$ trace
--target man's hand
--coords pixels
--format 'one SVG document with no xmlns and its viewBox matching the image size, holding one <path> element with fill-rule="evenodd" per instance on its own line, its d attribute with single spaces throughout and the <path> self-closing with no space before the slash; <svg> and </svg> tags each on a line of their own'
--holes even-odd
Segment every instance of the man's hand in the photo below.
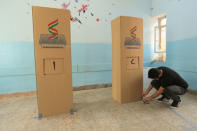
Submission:
<svg viewBox="0 0 197 131">
<path fill-rule="evenodd" d="M 153 99 L 150 97 L 145 97 L 147 98 L 143 98 L 143 102 L 146 103 L 151 100 Z"/>
<path fill-rule="evenodd" d="M 163 93 L 164 89 L 163 87 L 160 87 L 158 91 L 157 91 L 152 95 L 148 97 L 144 98 L 143 97 L 143 102 L 146 103 L 151 100 L 155 98 L 161 94 Z"/>
<path fill-rule="evenodd" d="M 144 91 L 142 93 L 142 97 L 144 97 L 149 94 L 150 90 L 152 89 L 152 85 L 150 84 L 148 88 Z"/>
<path fill-rule="evenodd" d="M 142 92 L 142 97 L 146 96 L 148 93 L 145 91 Z"/>
</svg>

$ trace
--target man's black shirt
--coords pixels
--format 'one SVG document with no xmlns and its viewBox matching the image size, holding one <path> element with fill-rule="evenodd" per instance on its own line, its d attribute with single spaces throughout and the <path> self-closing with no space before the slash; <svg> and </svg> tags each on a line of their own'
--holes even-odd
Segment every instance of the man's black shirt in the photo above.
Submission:
<svg viewBox="0 0 197 131">
<path fill-rule="evenodd" d="M 165 87 L 173 85 L 176 85 L 182 87 L 186 89 L 188 88 L 188 84 L 187 83 L 178 73 L 171 69 L 167 67 L 158 67 L 158 69 L 162 70 L 163 74 L 162 77 L 159 78 L 160 85 L 165 88 Z"/>
</svg>

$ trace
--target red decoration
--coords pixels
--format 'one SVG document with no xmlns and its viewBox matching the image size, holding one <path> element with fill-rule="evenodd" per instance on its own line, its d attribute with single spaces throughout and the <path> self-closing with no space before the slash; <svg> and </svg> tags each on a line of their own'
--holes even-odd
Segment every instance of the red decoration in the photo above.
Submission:
<svg viewBox="0 0 197 131">
<path fill-rule="evenodd" d="M 79 14 L 82 10 L 85 14 L 85 12 L 87 9 L 87 5 L 82 5 L 82 8 L 78 10 Z"/>
</svg>

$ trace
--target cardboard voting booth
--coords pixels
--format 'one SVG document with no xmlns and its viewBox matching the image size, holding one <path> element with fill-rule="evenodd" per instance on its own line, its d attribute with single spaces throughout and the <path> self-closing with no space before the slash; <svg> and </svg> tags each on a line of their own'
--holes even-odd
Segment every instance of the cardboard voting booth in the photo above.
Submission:
<svg viewBox="0 0 197 131">
<path fill-rule="evenodd" d="M 33 17 L 34 46 L 35 57 L 36 73 L 37 98 L 39 116 L 43 117 L 53 115 L 64 113 L 68 113 L 73 107 L 72 81 L 71 50 L 70 22 L 70 11 L 61 9 L 48 8 L 44 7 L 36 7 L 32 7 Z"/>
<path fill-rule="evenodd" d="M 123 103 L 134 102 L 142 99 L 141 95 L 143 90 L 143 20 L 140 18 L 130 17 L 124 16 L 120 16 L 112 21 L 111 23 L 112 27 L 112 95 L 113 99 L 119 102 L 119 103 Z"/>
</svg>

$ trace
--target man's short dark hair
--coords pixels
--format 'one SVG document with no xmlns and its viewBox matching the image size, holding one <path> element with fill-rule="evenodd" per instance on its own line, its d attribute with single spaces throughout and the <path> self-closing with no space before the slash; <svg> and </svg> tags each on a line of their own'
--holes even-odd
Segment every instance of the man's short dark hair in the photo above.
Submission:
<svg viewBox="0 0 197 131">
<path fill-rule="evenodd" d="M 148 78 L 155 79 L 153 78 L 158 78 L 159 74 L 160 74 L 160 70 L 156 68 L 151 68 L 148 72 Z"/>
</svg>

